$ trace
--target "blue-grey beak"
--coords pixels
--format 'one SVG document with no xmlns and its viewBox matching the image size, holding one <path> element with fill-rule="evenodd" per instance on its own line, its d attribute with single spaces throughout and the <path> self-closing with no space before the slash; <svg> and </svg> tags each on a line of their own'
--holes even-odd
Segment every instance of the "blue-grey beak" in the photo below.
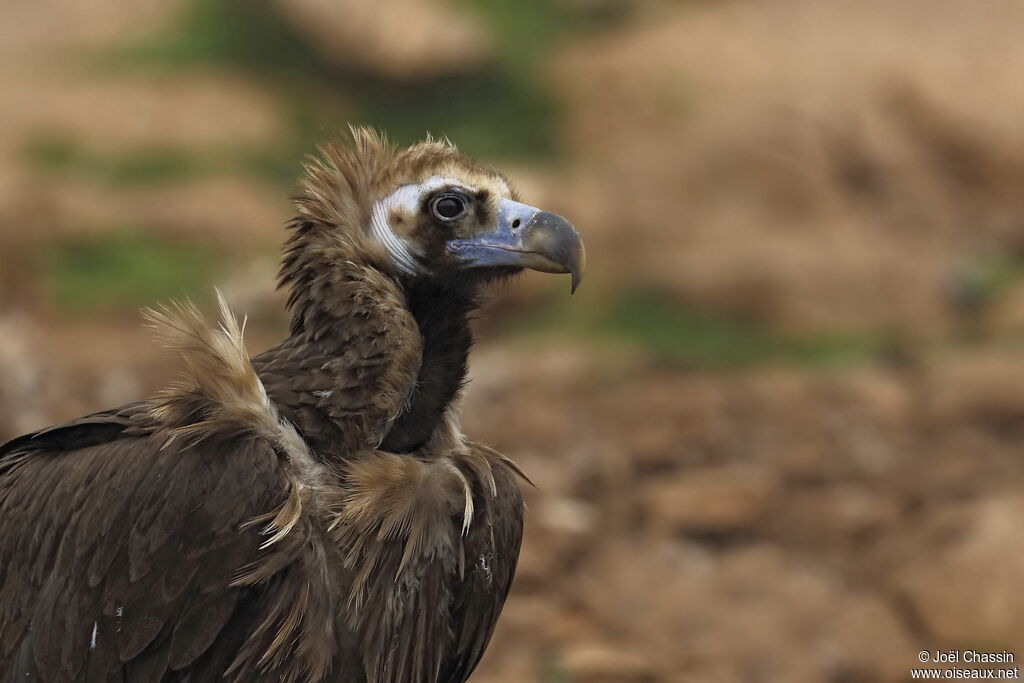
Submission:
<svg viewBox="0 0 1024 683">
<path fill-rule="evenodd" d="M 450 240 L 447 248 L 462 259 L 466 267 L 474 268 L 479 267 L 510 266 L 527 268 L 543 272 L 571 274 L 571 292 L 575 291 L 582 279 L 586 259 L 584 245 L 572 224 L 560 216 L 525 204 L 505 199 L 499 205 L 496 228 L 492 231 L 472 238 Z"/>
</svg>

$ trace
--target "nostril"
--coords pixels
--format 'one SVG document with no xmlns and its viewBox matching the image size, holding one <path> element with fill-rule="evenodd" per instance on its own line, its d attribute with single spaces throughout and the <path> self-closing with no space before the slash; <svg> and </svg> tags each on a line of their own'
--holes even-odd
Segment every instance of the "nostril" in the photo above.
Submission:
<svg viewBox="0 0 1024 683">
<path fill-rule="evenodd" d="M 519 227 L 521 223 L 520 219 L 516 218 L 512 223 L 512 228 L 517 228 Z"/>
</svg>

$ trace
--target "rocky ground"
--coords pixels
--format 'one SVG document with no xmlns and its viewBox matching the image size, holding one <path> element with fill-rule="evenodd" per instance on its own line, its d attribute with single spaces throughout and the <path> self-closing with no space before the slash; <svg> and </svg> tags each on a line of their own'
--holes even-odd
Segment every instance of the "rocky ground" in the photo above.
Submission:
<svg viewBox="0 0 1024 683">
<path fill-rule="evenodd" d="M 203 300 L 216 284 L 250 320 L 250 347 L 258 352 L 282 334 L 281 300 L 272 290 L 275 254 L 302 152 L 349 121 L 371 121 L 408 140 L 430 127 L 508 170 L 529 200 L 573 218 L 589 244 L 589 279 L 571 301 L 560 282 L 531 274 L 497 296 L 483 320 L 465 408 L 465 429 L 516 459 L 535 481 L 520 572 L 495 640 L 475 680 L 490 682 L 778 681 L 842 683 L 906 680 L 921 648 L 1009 649 L 1024 657 L 1024 548 L 1018 526 L 1024 515 L 1024 202 L 1024 89 L 1020 87 L 1022 6 L 1015 2 L 912 1 L 779 0 L 763 3 L 562 0 L 558 2 L 406 2 L 386 22 L 372 4 L 285 0 L 239 6 L 237 0 L 12 0 L 0 34 L 0 438 L 146 395 L 175 372 L 138 323 L 136 307 L 186 293 Z"/>
</svg>

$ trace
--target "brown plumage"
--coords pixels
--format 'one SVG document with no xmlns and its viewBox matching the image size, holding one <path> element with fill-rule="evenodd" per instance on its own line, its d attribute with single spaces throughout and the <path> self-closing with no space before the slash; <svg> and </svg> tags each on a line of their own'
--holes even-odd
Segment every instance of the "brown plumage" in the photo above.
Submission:
<svg viewBox="0 0 1024 683">
<path fill-rule="evenodd" d="M 281 285 L 288 288 L 292 331 L 284 342 L 249 360 L 240 325 L 221 298 L 220 325 L 211 327 L 189 303 L 146 313 L 166 345 L 180 353 L 186 370 L 177 383 L 149 400 L 95 414 L 0 445 L 0 680 L 85 681 L 346 681 L 374 683 L 464 682 L 483 654 L 512 581 L 522 532 L 521 471 L 501 454 L 465 439 L 458 426 L 457 406 L 471 340 L 468 321 L 484 286 L 524 268 L 581 275 L 584 252 L 575 231 L 561 218 L 519 203 L 504 177 L 464 157 L 448 143 L 428 142 L 398 150 L 370 131 L 355 130 L 349 144 L 330 146 L 309 167 L 282 260 Z"/>
</svg>

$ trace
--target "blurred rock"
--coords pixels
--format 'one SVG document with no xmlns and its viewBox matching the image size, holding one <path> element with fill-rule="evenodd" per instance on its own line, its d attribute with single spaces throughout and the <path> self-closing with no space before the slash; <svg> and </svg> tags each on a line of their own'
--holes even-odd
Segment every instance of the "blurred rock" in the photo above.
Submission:
<svg viewBox="0 0 1024 683">
<path fill-rule="evenodd" d="M 732 465 L 679 471 L 670 477 L 661 477 L 650 483 L 644 495 L 653 525 L 680 532 L 711 533 L 726 533 L 742 531 L 751 527 L 769 510 L 779 489 L 778 482 L 771 471 L 761 466 L 749 465 Z"/>
<path fill-rule="evenodd" d="M 913 647 L 905 630 L 891 610 L 876 597 L 856 591 L 813 567 L 770 547 L 759 545 L 714 555 L 710 563 L 693 564 L 667 544 L 612 544 L 607 546 L 592 571 L 582 575 L 578 595 L 616 637 L 616 642 L 644 657 L 658 670 L 661 680 L 677 680 L 680 667 L 689 671 L 682 679 L 743 683 L 753 680 L 817 683 L 828 680 L 895 681 L 906 678 L 906 657 Z M 601 576 L 618 576 L 614 584 L 601 584 Z"/>
<path fill-rule="evenodd" d="M 597 521 L 595 512 L 592 506 L 586 503 L 566 498 L 546 500 L 540 512 L 542 518 L 549 527 L 567 533 L 585 533 L 593 530 Z"/>
<path fill-rule="evenodd" d="M 158 29 L 162 23 L 172 19 L 185 0 L 138 0 L 129 4 L 119 0 L 24 0 L 6 3 L 5 8 L 5 21 L 0 24 L 0 54 L 6 56 L 9 52 L 23 63 L 27 57 L 34 56 L 41 61 L 52 59 L 55 42 L 80 48 L 85 45 L 93 46 L 122 38 L 125 34 L 138 35 Z"/>
<path fill-rule="evenodd" d="M 902 513 L 901 497 L 879 486 L 869 486 L 849 483 L 831 485 L 786 491 L 786 503 L 771 510 L 765 522 L 773 538 L 802 547 L 813 547 L 825 557 L 843 562 L 849 553 L 862 552 L 864 539 L 886 534 L 898 528 Z M 847 568 L 852 575 L 862 571 L 860 566 L 852 566 Z"/>
<path fill-rule="evenodd" d="M 266 145 L 267 140 L 280 139 L 284 130 L 271 94 L 242 80 L 214 72 L 182 75 L 168 73 L 134 74 L 118 80 L 94 75 L 55 73 L 41 82 L 35 71 L 0 72 L 0 84 L 10 91 L 32 92 L 33 107 L 0 107 L 0 123 L 8 132 L 0 137 L 0 154 L 24 154 L 24 147 L 38 137 L 83 144 L 86 151 L 101 155 L 145 147 L 202 153 L 214 147 Z"/>
<path fill-rule="evenodd" d="M 1024 576 L 1024 546 L 1020 538 L 1020 525 L 1024 515 L 1024 497 L 1013 494 L 976 502 L 960 509 L 943 511 L 919 537 L 921 542 L 914 558 L 895 578 L 932 636 L 940 643 L 985 643 L 989 649 L 1010 648 L 1024 641 L 1024 598 L 1019 589 L 1020 577 Z"/>
<path fill-rule="evenodd" d="M 651 683 L 657 679 L 654 669 L 643 657 L 620 646 L 590 643 L 570 647 L 561 657 L 561 667 L 574 683 Z"/>
<path fill-rule="evenodd" d="M 411 81 L 470 71 L 479 66 L 490 54 L 490 42 L 480 23 L 470 14 L 458 11 L 439 0 L 400 0 L 389 2 L 378 2 L 371 0 L 273 0 L 285 18 L 304 34 L 317 51 L 341 67 L 358 67 L 391 79 Z"/>
<path fill-rule="evenodd" d="M 986 317 L 985 328 L 989 333 L 1010 332 L 1018 333 L 1024 329 L 1024 281 L 1010 286 L 1007 291 L 1003 292 Z"/>
<path fill-rule="evenodd" d="M 928 376 L 927 408 L 932 421 L 939 422 L 970 420 L 995 425 L 1024 427 L 1024 366 L 1018 354 L 994 351 L 972 354 L 947 354 L 931 364 Z"/>
<path fill-rule="evenodd" d="M 20 196 L 11 209 L 33 208 L 28 219 L 33 229 L 32 238 L 38 241 L 61 236 L 103 233 L 124 225 L 157 230 L 163 235 L 200 242 L 211 248 L 262 248 L 269 256 L 284 237 L 283 226 L 292 207 L 279 197 L 277 191 L 262 184 L 238 179 L 203 177 L 175 184 L 126 188 L 108 186 L 75 178 L 60 179 L 35 175 L 18 179 Z M 0 224 L 0 236 L 6 226 Z M 5 213 L 0 209 L 0 221 Z"/>
<path fill-rule="evenodd" d="M 713 459 L 716 452 L 720 452 L 724 441 L 728 440 L 732 424 L 729 413 L 729 390 L 726 384 L 699 373 L 672 376 L 654 375 L 632 382 L 626 398 L 619 392 L 606 393 L 601 400 L 603 417 L 598 427 L 604 436 L 622 445 L 632 466 L 640 471 L 660 471 L 685 465 L 701 464 Z"/>
<path fill-rule="evenodd" d="M 1024 95 L 1007 70 L 997 72 L 983 64 L 1024 62 L 1024 49 L 1007 28 L 1024 19 L 1020 4 L 997 1 L 983 17 L 955 0 L 909 3 L 785 0 L 766 4 L 703 3 L 666 5 L 625 31 L 597 35 L 564 51 L 554 71 L 569 101 L 568 133 L 574 153 L 591 178 L 573 182 L 574 208 L 596 253 L 616 254 L 607 264 L 617 282 L 656 285 L 686 301 L 735 313 L 775 327 L 800 330 L 900 332 L 912 337 L 942 334 L 955 324 L 943 287 L 965 253 L 994 246 L 1019 252 L 1024 209 L 1017 187 L 1024 181 Z"/>
</svg>

